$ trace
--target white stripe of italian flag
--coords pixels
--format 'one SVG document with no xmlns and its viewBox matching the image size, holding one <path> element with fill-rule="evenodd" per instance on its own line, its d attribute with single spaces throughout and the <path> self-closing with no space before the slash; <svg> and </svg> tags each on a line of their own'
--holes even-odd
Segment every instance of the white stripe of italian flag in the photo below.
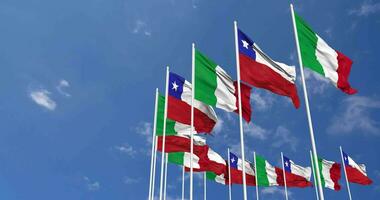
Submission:
<svg viewBox="0 0 380 200">
<path fill-rule="evenodd" d="M 232 112 L 237 110 L 235 93 L 235 89 L 234 85 L 233 80 L 222 68 L 213 61 L 202 54 L 197 50 L 195 52 L 195 98 L 207 104 L 224 110 L 228 112 Z"/>
<path fill-rule="evenodd" d="M 262 186 L 266 187 L 271 186 L 277 186 L 279 185 L 277 181 L 277 174 L 275 168 L 266 160 L 262 157 L 256 154 L 255 160 L 256 162 L 256 170 L 258 186 Z"/>
<path fill-rule="evenodd" d="M 301 17 L 295 13 L 295 18 L 299 44 L 300 49 L 302 58 L 302 62 L 304 66 L 320 74 L 330 80 L 336 87 L 340 89 L 344 92 L 348 94 L 354 94 L 358 91 L 351 87 L 348 81 L 349 76 L 351 68 L 352 62 L 349 58 L 340 52 L 335 50 L 328 45 L 323 39 L 314 32 L 311 28 Z"/>
</svg>

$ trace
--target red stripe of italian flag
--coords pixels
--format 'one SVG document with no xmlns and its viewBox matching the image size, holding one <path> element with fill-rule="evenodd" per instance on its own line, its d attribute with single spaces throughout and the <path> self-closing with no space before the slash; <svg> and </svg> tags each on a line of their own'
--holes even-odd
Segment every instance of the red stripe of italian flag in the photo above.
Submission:
<svg viewBox="0 0 380 200">
<path fill-rule="evenodd" d="M 351 87 L 348 81 L 349 76 L 351 68 L 352 62 L 349 58 L 340 52 L 335 50 L 328 45 L 321 37 L 317 35 L 305 21 L 299 16 L 295 13 L 295 18 L 300 49 L 302 58 L 302 62 L 304 66 L 316 72 L 329 79 L 336 87 L 340 89 L 344 92 L 348 94 L 354 94 L 358 91 Z"/>
</svg>

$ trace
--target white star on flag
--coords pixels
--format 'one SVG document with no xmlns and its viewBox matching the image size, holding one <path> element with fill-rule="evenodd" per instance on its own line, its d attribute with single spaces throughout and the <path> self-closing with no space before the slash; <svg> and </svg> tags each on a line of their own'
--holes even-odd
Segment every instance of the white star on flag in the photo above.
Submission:
<svg viewBox="0 0 380 200">
<path fill-rule="evenodd" d="M 243 40 L 242 41 L 244 48 L 248 49 L 249 43 L 247 41 Z"/>
<path fill-rule="evenodd" d="M 235 159 L 233 158 L 231 158 L 231 162 L 234 163 L 235 161 Z"/>
<path fill-rule="evenodd" d="M 178 87 L 180 87 L 176 84 L 175 80 L 172 84 L 173 85 L 172 89 L 176 91 L 177 91 Z"/>
<path fill-rule="evenodd" d="M 288 167 L 289 163 L 287 162 L 285 162 L 285 166 Z"/>
</svg>

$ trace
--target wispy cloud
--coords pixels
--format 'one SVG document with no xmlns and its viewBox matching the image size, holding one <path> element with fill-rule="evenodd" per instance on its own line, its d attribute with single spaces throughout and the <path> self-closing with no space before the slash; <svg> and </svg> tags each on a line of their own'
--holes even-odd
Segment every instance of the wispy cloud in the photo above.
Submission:
<svg viewBox="0 0 380 200">
<path fill-rule="evenodd" d="M 267 92 L 256 90 L 251 94 L 251 96 L 250 97 L 253 104 L 254 109 L 258 111 L 263 111 L 267 110 L 272 107 L 273 104 L 275 100 L 275 96 L 274 95 Z"/>
<path fill-rule="evenodd" d="M 136 155 L 137 151 L 131 146 L 127 144 L 125 144 L 118 146 L 114 146 L 114 149 L 120 152 L 121 153 L 125 154 L 131 157 L 134 157 Z"/>
<path fill-rule="evenodd" d="M 30 91 L 29 95 L 32 100 L 37 104 L 51 111 L 53 111 L 56 109 L 57 105 L 55 101 L 51 99 L 49 91 L 44 89 L 38 89 Z"/>
<path fill-rule="evenodd" d="M 285 196 L 285 192 L 284 189 L 275 187 L 265 187 L 267 188 L 263 188 L 261 191 L 262 194 L 265 195 L 270 195 L 279 194 L 283 196 Z M 291 193 L 288 189 L 288 197 L 292 196 L 292 191 Z"/>
<path fill-rule="evenodd" d="M 70 85 L 68 81 L 63 79 L 61 80 L 60 80 L 58 85 L 56 87 L 57 91 L 62 95 L 66 97 L 70 97 L 72 96 L 68 93 L 64 91 L 64 89 L 70 87 Z"/>
<path fill-rule="evenodd" d="M 152 35 L 151 31 L 149 30 L 146 22 L 140 19 L 138 19 L 137 21 L 136 19 L 134 26 L 132 30 L 132 33 L 137 34 L 142 34 L 149 37 L 150 36 Z"/>
<path fill-rule="evenodd" d="M 272 146 L 278 148 L 284 146 L 289 146 L 292 151 L 296 151 L 297 146 L 299 141 L 298 140 L 295 136 L 291 134 L 290 130 L 283 126 L 279 126 L 276 130 L 273 137 L 274 139 L 274 143 L 272 143 Z"/>
<path fill-rule="evenodd" d="M 133 184 L 137 183 L 141 181 L 141 178 L 136 178 L 128 177 L 124 177 L 123 182 L 126 184 Z"/>
<path fill-rule="evenodd" d="M 318 74 L 307 69 L 305 70 L 304 71 L 305 79 L 307 79 L 307 83 L 306 84 L 309 92 L 310 90 L 312 94 L 323 94 L 327 88 L 331 86 L 332 85 L 328 79 Z M 302 76 L 298 76 L 300 80 L 301 77 Z"/>
<path fill-rule="evenodd" d="M 223 128 L 224 120 L 219 117 L 219 118 L 213 130 L 213 131 L 215 134 L 219 134 L 222 130 Z"/>
<path fill-rule="evenodd" d="M 376 109 L 376 110 L 380 109 L 380 100 L 375 99 L 363 96 L 351 96 L 344 100 L 343 101 L 341 111 L 332 118 L 331 123 L 327 130 L 328 133 L 341 134 L 345 134 L 350 133 L 355 130 L 359 131 L 363 131 L 368 134 L 380 135 L 380 123 L 378 120 L 374 120 L 371 116 L 371 111 Z"/>
<path fill-rule="evenodd" d="M 349 12 L 347 12 L 351 15 L 362 16 L 368 16 L 375 13 L 380 12 L 380 3 L 378 2 L 374 3 L 371 1 L 365 1 L 361 3 L 361 5 L 357 8 L 349 10 Z"/>
<path fill-rule="evenodd" d="M 100 189 L 100 183 L 98 181 L 94 181 L 90 180 L 90 178 L 86 176 L 84 176 L 83 179 L 86 185 L 86 188 L 90 191 L 96 191 Z"/>
<path fill-rule="evenodd" d="M 265 129 L 258 125 L 253 123 L 248 123 L 250 124 L 244 123 L 244 127 L 243 125 L 244 131 L 247 135 L 248 136 L 258 139 L 263 140 L 267 139 L 267 138 L 270 133 L 267 129 Z"/>
<path fill-rule="evenodd" d="M 152 142 L 152 136 L 153 132 L 152 128 L 152 124 L 148 122 L 140 122 L 136 128 L 135 129 L 136 132 L 141 135 L 145 138 L 146 138 L 149 144 L 153 143 Z"/>
</svg>

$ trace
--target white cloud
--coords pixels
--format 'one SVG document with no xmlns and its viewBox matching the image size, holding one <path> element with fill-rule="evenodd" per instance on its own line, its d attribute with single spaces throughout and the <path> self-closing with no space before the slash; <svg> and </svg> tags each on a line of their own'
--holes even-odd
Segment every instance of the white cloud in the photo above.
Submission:
<svg viewBox="0 0 380 200">
<path fill-rule="evenodd" d="M 263 111 L 267 110 L 272 107 L 273 104 L 275 99 L 274 100 L 274 95 L 267 92 L 259 91 L 257 90 L 253 92 L 250 97 L 252 102 L 253 102 L 253 108 L 258 111 Z"/>
<path fill-rule="evenodd" d="M 100 183 L 98 181 L 94 181 L 90 180 L 91 179 L 86 176 L 84 176 L 83 179 L 85 182 L 86 186 L 89 191 L 96 191 L 100 189 Z"/>
<path fill-rule="evenodd" d="M 151 31 L 148 28 L 146 22 L 143 21 L 139 19 L 135 21 L 135 24 L 133 28 L 132 33 L 137 34 L 141 33 L 148 37 L 152 35 Z"/>
<path fill-rule="evenodd" d="M 141 179 L 139 178 L 125 177 L 124 178 L 123 182 L 126 184 L 134 184 L 140 182 Z"/>
<path fill-rule="evenodd" d="M 360 96 L 350 96 L 343 101 L 343 105 L 341 109 L 342 111 L 334 116 L 331 121 L 331 123 L 327 130 L 330 133 L 339 134 L 350 133 L 355 130 L 359 130 L 364 131 L 369 134 L 380 135 L 380 123 L 378 120 L 374 120 L 371 116 L 371 110 L 376 109 L 380 109 L 380 100 L 373 99 L 368 97 Z"/>
<path fill-rule="evenodd" d="M 324 77 L 319 74 L 308 69 L 305 69 L 304 71 L 305 79 L 307 80 L 306 83 L 308 90 L 309 91 L 313 94 L 323 94 L 328 87 L 332 85 L 328 79 Z M 300 80 L 301 78 L 301 76 L 297 76 L 299 77 Z"/>
<path fill-rule="evenodd" d="M 371 1 L 363 1 L 359 8 L 355 9 L 349 10 L 349 14 L 352 15 L 363 16 L 367 16 L 373 14 L 374 14 L 380 11 L 380 2 L 374 3 Z"/>
<path fill-rule="evenodd" d="M 148 143 L 151 144 L 152 142 L 152 135 L 153 133 L 152 124 L 148 122 L 140 122 L 138 126 L 135 129 L 135 131 L 147 139 Z"/>
<path fill-rule="evenodd" d="M 56 102 L 49 97 L 50 93 L 50 92 L 44 89 L 38 89 L 30 92 L 30 96 L 35 103 L 47 109 L 52 111 L 55 110 L 57 105 Z"/>
<path fill-rule="evenodd" d="M 326 29 L 324 30 L 326 31 L 324 31 L 326 35 L 330 38 L 332 38 L 332 28 L 330 27 Z"/>
<path fill-rule="evenodd" d="M 136 150 L 135 151 L 133 147 L 127 144 L 125 144 L 118 146 L 114 146 L 114 149 L 118 150 L 119 152 L 127 155 L 131 157 L 134 157 L 136 155 L 137 151 Z"/>
<path fill-rule="evenodd" d="M 213 131 L 215 134 L 219 134 L 222 130 L 223 128 L 224 120 L 223 120 L 220 118 L 219 118 L 213 130 Z"/>
<path fill-rule="evenodd" d="M 291 133 L 287 128 L 283 126 L 279 126 L 276 130 L 273 137 L 274 141 L 274 143 L 272 143 L 272 146 L 278 148 L 284 146 L 289 146 L 291 150 L 296 151 L 296 148 L 299 142 L 297 138 L 291 134 Z"/>
<path fill-rule="evenodd" d="M 67 97 L 71 97 L 72 96 L 68 93 L 64 91 L 64 88 L 66 88 L 70 87 L 70 85 L 68 81 L 63 79 L 62 79 L 56 87 L 57 91 L 62 95 Z"/>
<path fill-rule="evenodd" d="M 264 195 L 268 195 L 281 194 L 279 195 L 285 196 L 285 190 L 283 188 L 273 187 L 266 187 L 262 189 L 261 192 Z M 292 194 L 288 189 L 288 197 L 292 196 Z"/>
<path fill-rule="evenodd" d="M 269 136 L 269 131 L 263 128 L 256 124 L 252 123 L 246 124 L 248 123 L 244 123 L 243 129 L 244 127 L 244 133 L 248 134 L 246 135 L 257 139 L 263 140 L 267 139 L 268 134 Z"/>
</svg>

